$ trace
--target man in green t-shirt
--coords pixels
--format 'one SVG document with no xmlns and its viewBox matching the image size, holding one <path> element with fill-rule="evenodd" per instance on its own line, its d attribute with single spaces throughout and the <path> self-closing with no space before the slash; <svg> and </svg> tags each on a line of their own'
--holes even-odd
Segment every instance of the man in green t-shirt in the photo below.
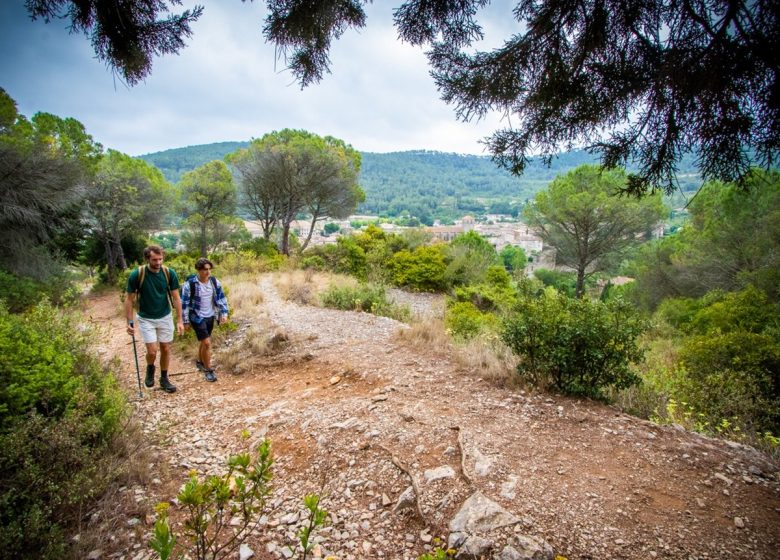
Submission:
<svg viewBox="0 0 780 560">
<path fill-rule="evenodd" d="M 179 280 L 174 270 L 163 267 L 164 250 L 160 246 L 152 245 L 144 249 L 145 266 L 130 273 L 127 283 L 125 305 L 128 334 L 135 335 L 136 325 L 134 318 L 134 302 L 136 297 L 140 298 L 137 316 L 137 325 L 146 346 L 146 370 L 145 385 L 151 388 L 154 384 L 155 362 L 159 346 L 160 354 L 160 387 L 168 393 L 176 392 L 176 387 L 168 380 L 168 368 L 170 361 L 170 350 L 174 335 L 174 326 L 171 308 L 171 302 L 177 313 L 176 330 L 181 337 L 184 330 L 182 315 L 182 307 L 179 291 Z"/>
</svg>

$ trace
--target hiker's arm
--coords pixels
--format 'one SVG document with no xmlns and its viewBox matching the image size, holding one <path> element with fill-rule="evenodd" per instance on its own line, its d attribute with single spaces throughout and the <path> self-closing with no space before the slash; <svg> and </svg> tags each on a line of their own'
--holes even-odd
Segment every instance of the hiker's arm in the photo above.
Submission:
<svg viewBox="0 0 780 560">
<path fill-rule="evenodd" d="M 135 331 L 134 316 L 134 310 L 133 303 L 134 305 L 135 294 L 131 292 L 126 292 L 124 305 L 127 324 L 127 330 L 128 334 L 134 335 Z"/>
<path fill-rule="evenodd" d="M 185 282 L 181 288 L 181 293 L 182 311 L 181 316 L 184 324 L 184 328 L 187 329 L 190 327 L 189 321 L 190 289 L 189 282 Z"/>
<path fill-rule="evenodd" d="M 227 322 L 229 318 L 229 308 L 227 299 L 225 294 L 220 283 L 217 283 L 217 293 L 216 304 L 218 308 L 219 314 L 219 324 L 223 324 Z"/>
<path fill-rule="evenodd" d="M 180 336 L 184 334 L 184 328 L 182 314 L 182 303 L 178 288 L 171 292 L 172 297 L 173 301 L 177 314 L 177 321 L 176 325 L 177 331 Z"/>
</svg>

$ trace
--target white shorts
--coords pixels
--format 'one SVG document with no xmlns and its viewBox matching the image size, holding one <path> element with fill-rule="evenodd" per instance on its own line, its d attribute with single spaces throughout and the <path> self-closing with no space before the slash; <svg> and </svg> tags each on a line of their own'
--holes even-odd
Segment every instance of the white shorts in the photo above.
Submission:
<svg viewBox="0 0 780 560">
<path fill-rule="evenodd" d="M 143 341 L 147 344 L 156 343 L 169 343 L 173 341 L 174 335 L 174 331 L 173 318 L 171 312 L 164 317 L 157 319 L 150 319 L 137 317 L 137 324 L 142 336 Z"/>
</svg>

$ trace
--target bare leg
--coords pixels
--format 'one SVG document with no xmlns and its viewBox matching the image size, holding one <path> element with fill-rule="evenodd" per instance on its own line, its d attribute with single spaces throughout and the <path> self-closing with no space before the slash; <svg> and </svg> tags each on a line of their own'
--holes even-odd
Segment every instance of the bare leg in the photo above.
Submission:
<svg viewBox="0 0 780 560">
<path fill-rule="evenodd" d="M 160 342 L 160 367 L 161 371 L 167 371 L 170 361 L 170 353 L 171 343 L 164 343 Z"/>
<path fill-rule="evenodd" d="M 146 361 L 147 365 L 154 365 L 156 358 L 158 349 L 158 345 L 155 341 L 155 343 L 146 343 Z"/>
<path fill-rule="evenodd" d="M 211 346 L 211 341 L 210 337 L 200 341 L 199 350 L 199 359 L 204 365 L 205 369 L 211 369 L 211 354 L 210 350 Z"/>
</svg>

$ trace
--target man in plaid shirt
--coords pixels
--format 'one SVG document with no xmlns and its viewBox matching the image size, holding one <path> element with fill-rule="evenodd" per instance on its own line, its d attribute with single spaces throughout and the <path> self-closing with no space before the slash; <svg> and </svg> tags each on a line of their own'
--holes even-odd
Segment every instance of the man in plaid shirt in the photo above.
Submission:
<svg viewBox="0 0 780 560">
<path fill-rule="evenodd" d="M 211 335 L 215 321 L 221 324 L 227 323 L 229 311 L 228 302 L 220 281 L 212 276 L 213 263 L 205 258 L 199 258 L 194 265 L 198 275 L 190 276 L 182 287 L 182 313 L 185 330 L 191 327 L 195 331 L 199 344 L 198 358 L 196 365 L 204 374 L 206 381 L 213 382 L 218 379 L 211 364 Z"/>
</svg>

